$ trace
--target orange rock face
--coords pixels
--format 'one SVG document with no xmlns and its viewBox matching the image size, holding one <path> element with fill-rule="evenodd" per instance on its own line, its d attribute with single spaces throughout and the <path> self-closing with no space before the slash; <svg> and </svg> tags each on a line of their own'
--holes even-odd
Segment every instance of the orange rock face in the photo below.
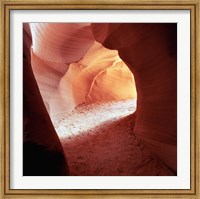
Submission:
<svg viewBox="0 0 200 199">
<path fill-rule="evenodd" d="M 33 70 L 44 101 L 47 109 L 52 119 L 56 119 L 62 115 L 73 110 L 77 105 L 85 102 L 90 103 L 101 101 L 118 100 L 136 97 L 136 90 L 133 75 L 127 66 L 120 58 L 117 50 L 110 50 L 104 47 L 99 43 L 95 41 L 89 24 L 60 24 L 35 23 L 30 24 L 33 43 L 31 53 L 31 61 Z"/>
</svg>

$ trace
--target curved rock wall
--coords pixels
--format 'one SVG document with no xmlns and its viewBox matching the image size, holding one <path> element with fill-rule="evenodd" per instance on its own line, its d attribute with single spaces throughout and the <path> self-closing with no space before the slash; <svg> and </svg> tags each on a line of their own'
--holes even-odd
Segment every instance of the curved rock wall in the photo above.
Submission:
<svg viewBox="0 0 200 199">
<path fill-rule="evenodd" d="M 27 25 L 28 24 L 24 24 L 23 35 L 24 40 L 23 43 L 23 175 L 28 176 L 53 176 L 68 175 L 69 173 L 67 162 L 59 139 L 52 124 L 49 116 L 46 110 L 41 96 L 32 70 L 30 61 L 31 59 L 30 54 L 31 38 L 27 31 L 29 29 Z"/>
<path fill-rule="evenodd" d="M 90 24 L 86 23 L 31 23 L 30 25 L 33 41 L 33 52 L 39 57 L 44 60 L 53 62 L 62 63 L 70 63 L 79 61 L 84 55 L 91 46 L 94 41 L 93 35 L 90 28 Z"/>
<path fill-rule="evenodd" d="M 89 24 L 86 23 L 82 24 L 75 23 L 77 24 L 49 23 L 30 23 L 30 30 L 32 35 L 33 41 L 31 52 L 31 62 L 34 74 L 36 78 L 39 88 L 47 109 L 50 115 L 52 120 L 62 114 L 72 110 L 75 106 L 70 85 L 71 82 L 65 82 L 65 87 L 60 87 L 60 83 L 62 86 L 62 81 L 63 76 L 66 76 L 70 63 L 74 62 L 78 62 L 84 55 L 94 42 L 93 34 L 92 33 Z"/>
<path fill-rule="evenodd" d="M 127 64 L 134 75 L 137 89 L 137 115 L 136 124 L 133 132 L 146 143 L 154 154 L 158 157 L 176 173 L 177 146 L 177 57 L 176 50 L 177 40 L 176 42 L 177 33 L 176 24 L 136 24 L 100 24 L 92 24 L 91 26 L 96 40 L 101 43 L 107 48 L 118 50 L 119 54 L 123 61 Z"/>
</svg>

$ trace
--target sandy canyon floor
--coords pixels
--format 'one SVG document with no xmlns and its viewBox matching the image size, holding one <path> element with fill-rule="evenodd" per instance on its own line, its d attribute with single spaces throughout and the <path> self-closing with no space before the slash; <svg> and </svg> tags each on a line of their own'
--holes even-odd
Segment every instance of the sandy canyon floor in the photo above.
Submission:
<svg viewBox="0 0 200 199">
<path fill-rule="evenodd" d="M 129 100 L 117 101 L 104 103 L 84 104 L 77 106 L 75 110 L 71 113 L 63 116 L 60 120 L 56 121 L 54 125 L 62 144 L 68 161 L 71 176 L 164 176 L 173 175 L 173 173 L 155 157 L 151 154 L 146 146 L 134 135 L 133 131 L 135 120 L 134 112 L 136 106 L 136 102 L 133 98 Z"/>
</svg>

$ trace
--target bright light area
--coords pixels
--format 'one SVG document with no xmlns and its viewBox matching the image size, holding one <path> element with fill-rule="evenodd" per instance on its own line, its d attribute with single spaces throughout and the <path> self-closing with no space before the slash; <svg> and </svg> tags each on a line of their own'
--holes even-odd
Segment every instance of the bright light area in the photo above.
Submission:
<svg viewBox="0 0 200 199">
<path fill-rule="evenodd" d="M 87 132 L 95 133 L 95 128 L 106 123 L 108 123 L 117 120 L 126 116 L 129 115 L 135 111 L 136 107 L 136 100 L 134 99 L 130 99 L 126 100 L 109 102 L 88 104 L 84 104 L 77 106 L 73 112 L 65 115 L 63 115 L 62 119 L 54 123 L 54 125 L 59 137 L 62 138 L 74 136 Z"/>
</svg>

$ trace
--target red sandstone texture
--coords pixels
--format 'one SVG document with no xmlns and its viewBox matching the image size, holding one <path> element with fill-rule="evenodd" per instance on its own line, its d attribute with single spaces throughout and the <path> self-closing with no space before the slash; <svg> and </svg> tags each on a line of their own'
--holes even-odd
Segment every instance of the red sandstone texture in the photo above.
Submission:
<svg viewBox="0 0 200 199">
<path fill-rule="evenodd" d="M 177 170 L 177 79 L 176 24 L 124 24 L 92 24 L 82 23 L 84 24 L 33 23 L 25 26 L 24 41 L 25 45 L 24 50 L 25 59 L 24 68 L 24 92 L 25 98 L 29 103 L 24 105 L 24 111 L 29 113 L 24 119 L 24 135 L 30 131 L 30 141 L 40 144 L 50 151 L 56 146 L 62 157 L 63 150 L 52 124 L 51 119 L 54 122 L 64 115 L 68 114 L 75 109 L 75 107 L 83 103 L 99 103 L 108 102 L 114 100 L 124 100 L 137 98 L 137 103 L 136 118 L 134 121 L 133 134 L 145 144 L 146 150 L 172 171 L 175 175 Z M 67 175 L 69 172 L 65 172 L 60 175 Z M 31 49 L 31 36 L 33 41 Z M 34 95 L 29 95 L 30 91 Z M 58 166 L 62 164 L 58 162 Z"/>
</svg>

